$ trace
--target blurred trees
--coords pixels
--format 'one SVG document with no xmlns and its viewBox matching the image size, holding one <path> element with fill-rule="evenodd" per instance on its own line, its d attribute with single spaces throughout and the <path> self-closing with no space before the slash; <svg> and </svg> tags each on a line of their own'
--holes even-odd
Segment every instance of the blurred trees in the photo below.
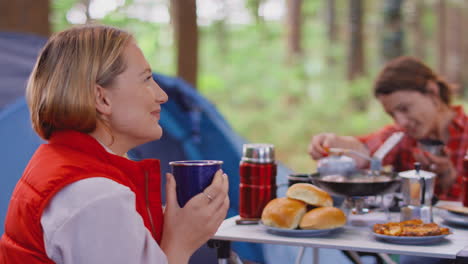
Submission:
<svg viewBox="0 0 468 264">
<path fill-rule="evenodd" d="M 327 59 L 329 64 L 333 64 L 335 63 L 335 59 L 333 55 L 332 47 L 335 45 L 338 40 L 338 33 L 336 19 L 336 4 L 335 0 L 325 0 L 326 2 L 326 20 L 327 38 L 328 46 L 329 44 Z"/>
<path fill-rule="evenodd" d="M 364 46 L 363 31 L 363 16 L 364 18 L 363 0 L 349 0 L 349 27 L 348 34 L 349 32 L 348 45 L 348 61 L 347 76 L 348 80 L 353 80 L 358 77 L 363 75 L 365 71 L 364 51 L 363 44 Z"/>
<path fill-rule="evenodd" d="M 177 75 L 196 87 L 197 87 L 198 56 L 198 32 L 196 6 L 196 0 L 171 0 L 172 21 L 174 26 L 174 34 L 177 50 Z"/>
<path fill-rule="evenodd" d="M 461 90 L 468 85 L 468 40 L 462 27 L 468 23 L 468 0 L 239 0 L 65 0 L 7 1 L 0 1 L 0 30 L 24 31 L 14 23 L 27 23 L 29 28 L 48 25 L 47 18 L 41 22 L 32 19 L 48 5 L 53 9 L 50 15 L 53 31 L 63 30 L 71 25 L 94 21 L 120 27 L 132 32 L 155 71 L 170 75 L 178 75 L 195 85 L 203 95 L 215 103 L 237 132 L 251 141 L 270 142 L 278 146 L 279 158 L 294 169 L 306 171 L 311 161 L 304 153 L 311 135 L 322 131 L 332 131 L 342 134 L 361 134 L 372 130 L 390 121 L 372 97 L 372 82 L 385 61 L 399 55 L 410 55 L 418 57 L 450 81 L 458 83 Z M 285 58 L 298 60 L 291 64 L 285 64 Z"/>
<path fill-rule="evenodd" d="M 265 0 L 246 0 L 246 5 L 252 17 L 254 18 L 255 22 L 257 25 L 263 22 L 263 18 L 260 15 L 260 14 L 259 10 L 261 5 L 264 1 Z"/>
<path fill-rule="evenodd" d="M 287 48 L 287 52 L 286 54 L 288 62 L 292 62 L 298 59 L 302 54 L 302 48 L 301 43 L 302 31 L 301 33 L 302 25 L 302 17 L 301 12 L 302 0 L 286 0 L 287 5 L 286 24 L 287 38 L 286 36 Z"/>
<path fill-rule="evenodd" d="M 457 85 L 461 85 L 463 81 L 462 78 L 463 65 L 463 55 L 463 36 L 462 32 L 463 28 L 463 19 L 462 15 L 464 2 L 456 2 L 452 1 L 448 6 L 446 11 L 449 15 L 446 15 L 447 21 L 446 26 L 448 27 L 446 36 L 445 41 L 447 41 L 446 48 L 447 48 L 446 69 L 443 70 L 448 80 L 457 84 Z"/>
<path fill-rule="evenodd" d="M 446 43 L 445 39 L 446 35 L 446 0 L 438 0 L 436 5 L 437 15 L 438 13 L 437 26 L 437 46 L 438 72 L 442 74 L 444 74 L 446 67 Z"/>
<path fill-rule="evenodd" d="M 411 45 L 410 49 L 413 55 L 414 56 L 424 61 L 426 59 L 426 55 L 427 43 L 428 39 L 426 33 L 423 22 L 425 15 L 426 7 L 426 2 L 422 0 L 409 0 L 408 3 L 408 8 L 410 9 L 410 13 L 408 16 L 409 32 L 408 37 L 409 35 Z"/>
<path fill-rule="evenodd" d="M 49 0 L 37 0 L 33 1 L 21 0 L 12 1 L 4 0 L 0 2 L 0 31 L 11 31 L 32 33 L 38 35 L 47 36 L 50 34 L 49 11 Z"/>
<path fill-rule="evenodd" d="M 385 62 L 394 58 L 400 56 L 404 54 L 403 45 L 404 38 L 403 27 L 403 22 L 401 9 L 402 9 L 403 0 L 385 0 L 383 8 L 383 24 L 382 41 L 381 52 L 384 63 Z"/>
<path fill-rule="evenodd" d="M 435 4 L 437 12 L 437 71 L 450 82 L 454 84 L 457 93 L 466 93 L 466 87 L 468 84 L 467 70 L 468 64 L 468 47 L 467 49 L 468 40 L 464 32 L 463 26 L 468 22 L 468 3 L 465 1 L 452 1 L 438 0 Z"/>
</svg>

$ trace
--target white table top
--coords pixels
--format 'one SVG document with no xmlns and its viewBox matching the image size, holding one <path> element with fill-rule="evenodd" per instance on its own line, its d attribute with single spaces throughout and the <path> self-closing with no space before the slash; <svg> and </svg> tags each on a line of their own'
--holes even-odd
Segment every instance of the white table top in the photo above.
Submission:
<svg viewBox="0 0 468 264">
<path fill-rule="evenodd" d="M 224 221 L 212 239 L 261 243 L 289 245 L 346 250 L 368 252 L 396 254 L 410 255 L 453 259 L 461 255 L 465 255 L 467 251 L 463 249 L 468 247 L 468 228 L 457 228 L 449 226 L 453 234 L 449 235 L 442 241 L 438 243 L 429 245 L 402 245 L 394 244 L 375 239 L 372 233 L 371 227 L 359 227 L 347 225 L 342 229 L 322 237 L 288 237 L 270 234 L 266 232 L 265 227 L 260 225 L 236 225 L 235 221 L 240 216 L 235 216 Z M 442 219 L 435 217 L 435 222 L 440 223 Z"/>
</svg>

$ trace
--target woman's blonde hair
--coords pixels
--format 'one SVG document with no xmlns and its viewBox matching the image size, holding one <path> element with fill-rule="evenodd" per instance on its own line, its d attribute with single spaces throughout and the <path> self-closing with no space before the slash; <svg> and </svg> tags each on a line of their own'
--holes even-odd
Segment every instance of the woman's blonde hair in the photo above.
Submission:
<svg viewBox="0 0 468 264">
<path fill-rule="evenodd" d="M 102 25 L 87 25 L 69 29 L 58 33 L 51 37 L 41 52 L 28 81 L 26 92 L 26 96 L 29 107 L 33 128 L 41 137 L 47 140 L 54 131 L 70 129 L 86 133 L 94 131 L 98 120 L 100 118 L 95 106 L 96 84 L 104 87 L 109 86 L 117 75 L 123 72 L 126 66 L 122 55 L 125 48 L 133 38 L 129 33 L 119 29 Z"/>
</svg>

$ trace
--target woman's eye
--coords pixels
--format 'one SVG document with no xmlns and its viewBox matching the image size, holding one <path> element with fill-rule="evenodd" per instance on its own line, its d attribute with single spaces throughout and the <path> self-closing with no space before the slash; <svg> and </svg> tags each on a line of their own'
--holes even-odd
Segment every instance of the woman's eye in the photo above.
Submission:
<svg viewBox="0 0 468 264">
<path fill-rule="evenodd" d="M 152 75 L 148 76 L 145 78 L 145 81 L 147 81 L 151 79 L 152 79 Z"/>
<path fill-rule="evenodd" d="M 401 112 L 404 113 L 408 112 L 409 108 L 408 106 L 401 106 L 397 109 Z"/>
</svg>

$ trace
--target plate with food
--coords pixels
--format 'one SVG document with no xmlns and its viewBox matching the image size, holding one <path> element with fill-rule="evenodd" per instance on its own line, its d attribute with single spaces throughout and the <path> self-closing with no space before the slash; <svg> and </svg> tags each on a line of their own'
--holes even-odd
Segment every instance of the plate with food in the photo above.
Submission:
<svg viewBox="0 0 468 264">
<path fill-rule="evenodd" d="M 319 188 L 311 184 L 305 183 L 297 183 L 288 188 L 287 192 L 285 197 L 276 198 L 267 203 L 262 213 L 261 222 L 267 232 L 272 234 L 285 236 L 300 237 L 314 237 L 327 235 L 340 228 L 346 224 L 346 216 L 340 209 L 332 206 L 333 204 L 331 196 L 326 192 Z"/>
<path fill-rule="evenodd" d="M 448 224 L 452 224 L 454 225 L 468 227 L 468 215 L 460 214 L 445 210 L 441 210 L 440 212 L 439 210 L 439 216 Z"/>
<path fill-rule="evenodd" d="M 439 208 L 455 214 L 457 214 L 468 218 L 468 207 L 459 206 L 453 205 L 438 205 L 437 208 Z"/>
<path fill-rule="evenodd" d="M 317 237 L 327 235 L 334 231 L 339 230 L 341 227 L 326 229 L 309 229 L 311 230 L 303 229 L 290 229 L 280 228 L 268 226 L 262 223 L 260 223 L 266 230 L 267 232 L 271 234 L 284 236 L 293 237 Z"/>
<path fill-rule="evenodd" d="M 411 220 L 399 222 L 391 222 L 383 224 L 375 224 L 373 228 L 373 233 L 376 238 L 392 243 L 403 244 L 428 244 L 440 242 L 442 240 L 451 233 L 449 228 L 440 226 L 435 223 L 424 223 L 419 218 L 414 220 Z"/>
<path fill-rule="evenodd" d="M 374 233 L 374 236 L 379 239 L 384 240 L 388 242 L 399 244 L 417 245 L 418 244 L 430 244 L 439 242 L 445 238 L 448 234 L 443 235 L 429 236 L 420 236 L 422 237 L 414 236 L 393 236 L 385 235 Z"/>
</svg>

